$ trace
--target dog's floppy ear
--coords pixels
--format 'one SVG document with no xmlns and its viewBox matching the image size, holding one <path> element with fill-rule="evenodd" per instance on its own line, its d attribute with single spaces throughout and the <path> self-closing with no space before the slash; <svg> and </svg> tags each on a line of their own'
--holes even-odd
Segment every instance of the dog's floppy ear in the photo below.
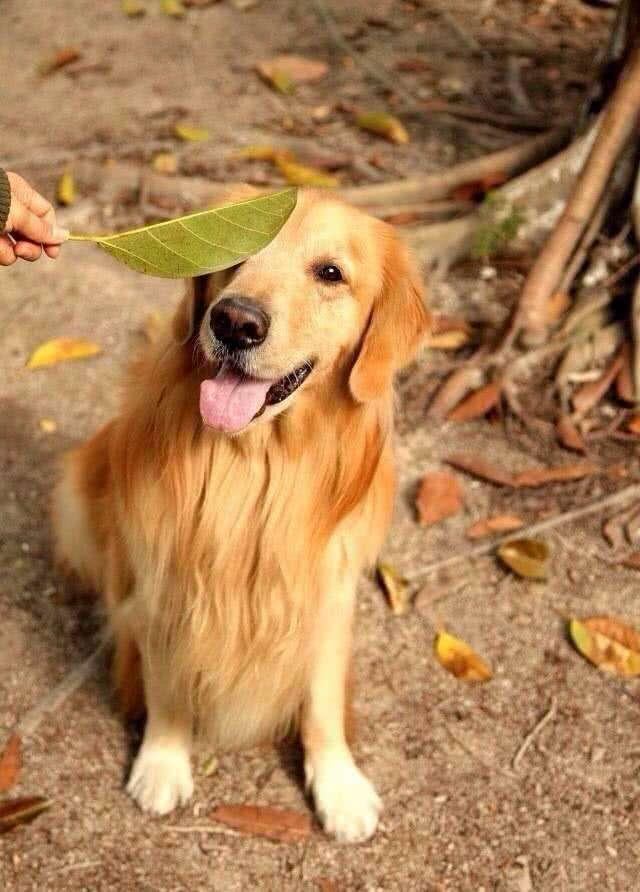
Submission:
<svg viewBox="0 0 640 892">
<path fill-rule="evenodd" d="M 424 284 L 405 246 L 393 235 L 388 242 L 384 261 L 382 286 L 374 301 L 368 324 L 349 378 L 349 388 L 356 402 L 365 402 L 381 396 L 391 388 L 394 373 L 408 363 L 415 356 L 430 328 L 431 317 L 426 305 L 426 296 Z"/>
</svg>

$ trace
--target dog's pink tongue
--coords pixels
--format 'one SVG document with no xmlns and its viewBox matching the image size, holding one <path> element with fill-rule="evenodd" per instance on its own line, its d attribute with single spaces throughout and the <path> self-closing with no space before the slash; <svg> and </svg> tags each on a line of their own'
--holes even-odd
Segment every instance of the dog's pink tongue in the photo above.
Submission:
<svg viewBox="0 0 640 892">
<path fill-rule="evenodd" d="M 273 382 L 269 380 L 264 380 L 242 376 L 234 370 L 229 369 L 221 372 L 216 378 L 204 380 L 201 384 L 200 397 L 200 410 L 203 421 L 210 427 L 228 433 L 238 432 L 248 425 L 264 404 L 267 393 Z"/>
</svg>

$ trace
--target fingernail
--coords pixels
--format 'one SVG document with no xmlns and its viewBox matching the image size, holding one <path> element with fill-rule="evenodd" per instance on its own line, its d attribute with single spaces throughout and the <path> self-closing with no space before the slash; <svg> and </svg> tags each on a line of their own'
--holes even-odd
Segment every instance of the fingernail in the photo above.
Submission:
<svg viewBox="0 0 640 892">
<path fill-rule="evenodd" d="M 70 231 L 63 227 L 55 226 L 53 230 L 53 238 L 62 242 L 67 241 L 70 235 Z"/>
</svg>

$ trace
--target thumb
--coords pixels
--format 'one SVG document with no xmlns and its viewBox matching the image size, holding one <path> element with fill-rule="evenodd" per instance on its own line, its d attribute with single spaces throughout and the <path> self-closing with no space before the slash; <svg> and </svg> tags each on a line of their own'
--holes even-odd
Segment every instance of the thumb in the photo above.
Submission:
<svg viewBox="0 0 640 892">
<path fill-rule="evenodd" d="M 17 231 L 28 240 L 38 243 L 55 245 L 60 244 L 67 240 L 69 236 L 69 230 L 53 224 L 45 219 L 38 216 L 27 208 L 20 200 L 13 200 L 7 223 L 7 231 Z"/>
</svg>

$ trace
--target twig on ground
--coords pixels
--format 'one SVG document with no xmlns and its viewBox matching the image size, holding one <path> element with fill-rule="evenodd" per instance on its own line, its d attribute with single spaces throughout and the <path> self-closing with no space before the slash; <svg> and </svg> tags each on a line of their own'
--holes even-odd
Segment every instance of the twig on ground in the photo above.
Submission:
<svg viewBox="0 0 640 892">
<path fill-rule="evenodd" d="M 525 114 L 533 114 L 534 110 L 522 84 L 521 71 L 524 61 L 511 54 L 508 59 L 508 65 L 507 84 L 515 105 Z"/>
<path fill-rule="evenodd" d="M 512 763 L 512 770 L 518 771 L 521 761 L 535 739 L 542 731 L 546 726 L 550 722 L 554 719 L 557 711 L 557 701 L 555 697 L 552 697 L 550 705 L 548 709 L 530 732 L 526 736 L 514 757 Z"/>
<path fill-rule="evenodd" d="M 630 59 L 626 71 L 622 76 L 607 106 L 598 135 L 559 221 L 538 257 L 526 281 L 504 342 L 510 345 L 523 329 L 533 332 L 545 330 L 545 308 L 548 300 L 556 289 L 566 266 L 570 259 L 603 195 L 612 172 L 633 134 L 640 111 L 640 48 L 636 48 Z"/>
<path fill-rule="evenodd" d="M 447 199 L 457 187 L 500 173 L 506 177 L 514 176 L 544 159 L 564 145 L 568 136 L 568 129 L 556 129 L 521 141 L 505 149 L 428 174 L 403 180 L 350 188 L 341 190 L 342 196 L 351 203 L 366 207 L 380 205 L 419 202 Z"/>
<path fill-rule="evenodd" d="M 192 833 L 215 834 L 234 836 L 242 835 L 238 831 L 225 827 L 212 824 L 210 825 L 169 825 L 164 828 L 167 832 L 180 833 Z"/>
<path fill-rule="evenodd" d="M 529 526 L 518 531 L 518 538 L 530 538 L 542 532 L 598 512 L 615 505 L 620 504 L 635 498 L 640 498 L 640 482 L 624 488 L 610 495 L 594 501 L 575 509 L 561 513 Z M 483 556 L 494 551 L 502 544 L 514 538 L 513 533 L 498 538 L 490 542 L 461 551 L 454 555 L 428 564 L 412 573 L 404 574 L 405 581 L 412 583 L 416 582 L 433 572 L 474 558 Z"/>
<path fill-rule="evenodd" d="M 112 639 L 110 634 L 106 634 L 92 654 L 81 663 L 77 665 L 51 690 L 33 707 L 20 720 L 14 730 L 23 737 L 27 737 L 35 732 L 45 717 L 50 713 L 58 709 L 94 674 L 105 654 L 111 644 Z"/>
</svg>

